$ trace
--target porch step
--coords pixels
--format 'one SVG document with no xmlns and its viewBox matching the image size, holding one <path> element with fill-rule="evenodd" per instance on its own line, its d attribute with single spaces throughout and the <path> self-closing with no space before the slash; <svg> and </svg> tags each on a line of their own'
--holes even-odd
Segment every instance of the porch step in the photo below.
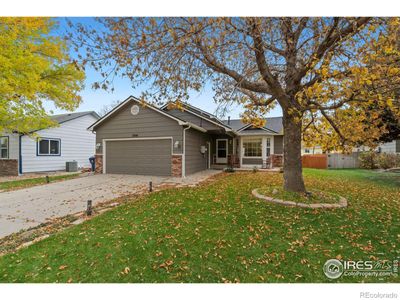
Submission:
<svg viewBox="0 0 400 300">
<path fill-rule="evenodd" d="M 222 170 L 226 168 L 228 166 L 224 164 L 212 164 L 211 167 L 211 169 L 220 170 Z"/>
</svg>

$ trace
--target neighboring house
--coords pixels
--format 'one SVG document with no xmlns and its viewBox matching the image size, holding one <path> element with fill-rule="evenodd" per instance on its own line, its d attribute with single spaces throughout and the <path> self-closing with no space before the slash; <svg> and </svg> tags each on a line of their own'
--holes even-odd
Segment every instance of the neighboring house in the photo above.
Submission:
<svg viewBox="0 0 400 300">
<path fill-rule="evenodd" d="M 400 154 L 400 139 L 396 140 L 394 140 L 391 142 L 383 143 L 381 144 L 377 147 L 373 149 L 375 151 L 381 153 L 391 153 Z M 353 148 L 353 152 L 358 152 L 369 151 L 372 149 L 366 146 L 360 146 L 362 147 Z"/>
<path fill-rule="evenodd" d="M 307 146 L 302 145 L 301 151 L 301 155 L 314 154 L 323 154 L 323 152 L 322 147 L 318 145 L 310 147 L 305 147 Z"/>
<path fill-rule="evenodd" d="M 380 152 L 387 153 L 395 153 L 400 154 L 400 139 L 390 142 L 381 144 L 378 148 L 379 153 Z"/>
<path fill-rule="evenodd" d="M 210 168 L 222 168 L 227 166 L 268 168 L 281 166 L 283 155 L 283 129 L 281 117 L 267 119 L 265 127 L 261 128 L 255 128 L 238 120 L 230 120 L 222 121 L 213 115 L 190 105 L 185 104 L 182 109 L 169 109 L 170 105 L 165 105 L 160 108 L 146 104 L 131 96 L 88 128 L 96 133 L 96 171 L 106 173 L 172 176 L 184 176 Z"/>
<path fill-rule="evenodd" d="M 51 116 L 51 118 L 59 124 L 58 127 L 42 129 L 33 132 L 36 136 L 23 135 L 18 133 L 4 134 L 0 134 L 0 175 L 16 175 L 24 173 L 65 170 L 66 161 L 78 161 L 78 167 L 89 167 L 90 165 L 88 158 L 94 155 L 95 151 L 95 136 L 91 131 L 87 130 L 88 126 L 100 118 L 94 111 L 86 112 L 71 113 Z"/>
</svg>

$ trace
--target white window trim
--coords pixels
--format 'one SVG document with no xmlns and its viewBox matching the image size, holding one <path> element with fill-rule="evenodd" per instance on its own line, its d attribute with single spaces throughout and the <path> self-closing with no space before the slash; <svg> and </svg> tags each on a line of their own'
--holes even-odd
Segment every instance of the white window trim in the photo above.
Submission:
<svg viewBox="0 0 400 300">
<path fill-rule="evenodd" d="M 246 159 L 253 158 L 263 158 L 264 156 L 263 152 L 264 150 L 264 138 L 262 137 L 255 136 L 257 137 L 245 138 L 244 137 L 243 142 L 249 141 L 252 141 L 256 139 L 260 139 L 261 141 L 261 145 L 262 155 L 260 156 L 245 156 L 244 154 L 245 152 L 243 147 L 243 143 L 242 144 L 243 158 L 248 158 Z"/>
<path fill-rule="evenodd" d="M 255 165 L 243 164 L 243 159 L 260 158 L 263 160 L 263 165 L 265 161 L 266 162 L 267 158 L 266 153 L 266 142 L 267 138 L 270 138 L 270 155 L 274 155 L 274 135 L 270 135 L 266 136 L 251 136 L 246 137 L 242 136 L 240 138 L 240 166 L 247 167 L 252 167 L 257 166 L 257 167 L 261 166 L 262 168 L 262 165 Z M 243 142 L 247 140 L 253 140 L 256 138 L 261 138 L 262 140 L 262 156 L 260 156 L 254 157 L 256 156 L 249 157 L 244 155 L 244 153 Z"/>
<path fill-rule="evenodd" d="M 206 143 L 207 143 L 208 148 L 207 152 L 208 150 L 208 162 L 207 166 L 208 164 L 208 169 L 211 169 L 211 144 L 208 140 Z"/>
<path fill-rule="evenodd" d="M 61 139 L 59 138 L 50 138 L 45 137 L 41 138 L 38 138 L 37 141 L 37 156 L 61 156 Z M 49 141 L 48 150 L 48 154 L 46 154 L 40 153 L 40 141 L 42 141 L 45 140 Z M 51 144 L 50 141 L 57 141 L 59 145 L 58 148 L 58 152 L 59 153 L 55 154 L 50 153 L 51 148 Z"/>
<path fill-rule="evenodd" d="M 226 143 L 226 157 L 224 157 L 226 160 L 225 164 L 226 163 L 228 163 L 228 156 L 229 148 L 228 139 L 216 139 L 216 163 L 220 163 L 218 161 L 219 156 L 218 158 L 218 141 L 225 141 Z M 221 162 L 222 164 L 225 162 Z"/>
<path fill-rule="evenodd" d="M 1 156 L 1 150 L 6 149 L 7 149 L 7 157 L 4 158 L 0 156 L 0 160 L 1 159 L 4 160 L 8 160 L 10 156 L 10 151 L 9 136 L 0 136 L 0 139 L 5 138 L 7 139 L 7 146 L 5 149 L 3 146 L 2 148 L 0 143 L 0 154 Z"/>
</svg>

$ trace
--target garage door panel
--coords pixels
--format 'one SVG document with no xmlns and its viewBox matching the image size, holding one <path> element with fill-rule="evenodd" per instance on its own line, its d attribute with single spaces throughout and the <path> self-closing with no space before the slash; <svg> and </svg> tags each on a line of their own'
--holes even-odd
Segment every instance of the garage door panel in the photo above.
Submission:
<svg viewBox="0 0 400 300">
<path fill-rule="evenodd" d="M 164 140 L 140 140 L 118 141 L 110 141 L 106 142 L 106 173 L 115 174 L 153 175 L 158 176 L 171 176 L 171 139 L 166 139 Z"/>
</svg>

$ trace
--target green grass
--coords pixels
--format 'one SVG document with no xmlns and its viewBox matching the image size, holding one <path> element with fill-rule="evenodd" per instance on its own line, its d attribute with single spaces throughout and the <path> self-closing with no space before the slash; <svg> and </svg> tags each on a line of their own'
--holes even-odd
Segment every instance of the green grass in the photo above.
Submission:
<svg viewBox="0 0 400 300">
<path fill-rule="evenodd" d="M 0 182 L 0 191 L 7 191 L 24 188 L 40 185 L 47 183 L 45 177 L 37 177 L 39 178 L 34 178 L 18 180 L 12 181 Z M 53 176 L 49 176 L 50 182 L 60 181 L 64 180 L 71 179 L 78 177 L 80 175 L 75 173 L 76 174 L 63 175 Z"/>
<path fill-rule="evenodd" d="M 282 184 L 282 175 L 261 172 L 222 174 L 213 182 L 198 187 L 167 190 L 153 193 L 138 200 L 111 210 L 84 223 L 61 232 L 16 253 L 0 257 L 0 282 L 361 282 L 400 282 L 400 277 L 379 278 L 373 277 L 342 277 L 337 280 L 328 280 L 321 269 L 326 260 L 335 257 L 346 260 L 393 259 L 399 256 L 400 232 L 400 190 L 389 182 L 396 177 L 383 177 L 375 182 L 369 178 L 381 175 L 363 171 L 333 171 L 308 169 L 303 172 L 307 187 L 343 195 L 350 201 L 347 209 L 325 210 L 314 210 L 283 206 L 265 202 L 251 196 L 251 189 Z"/>
<path fill-rule="evenodd" d="M 276 199 L 295 202 L 300 203 L 312 204 L 321 203 L 338 203 L 340 199 L 338 195 L 321 191 L 317 189 L 307 189 L 311 194 L 309 195 L 301 194 L 294 192 L 285 191 L 282 186 L 269 186 L 258 189 L 258 192 L 263 195 L 271 197 Z"/>
<path fill-rule="evenodd" d="M 328 171 L 327 170 L 313 169 L 305 169 L 305 174 L 311 174 L 317 178 L 321 179 L 326 178 L 334 178 L 339 180 L 343 179 L 348 180 L 353 180 L 365 182 L 369 182 L 372 184 L 381 186 L 394 187 L 400 188 L 400 173 L 392 172 L 387 172 L 370 170 L 358 169 L 332 169 Z"/>
</svg>

